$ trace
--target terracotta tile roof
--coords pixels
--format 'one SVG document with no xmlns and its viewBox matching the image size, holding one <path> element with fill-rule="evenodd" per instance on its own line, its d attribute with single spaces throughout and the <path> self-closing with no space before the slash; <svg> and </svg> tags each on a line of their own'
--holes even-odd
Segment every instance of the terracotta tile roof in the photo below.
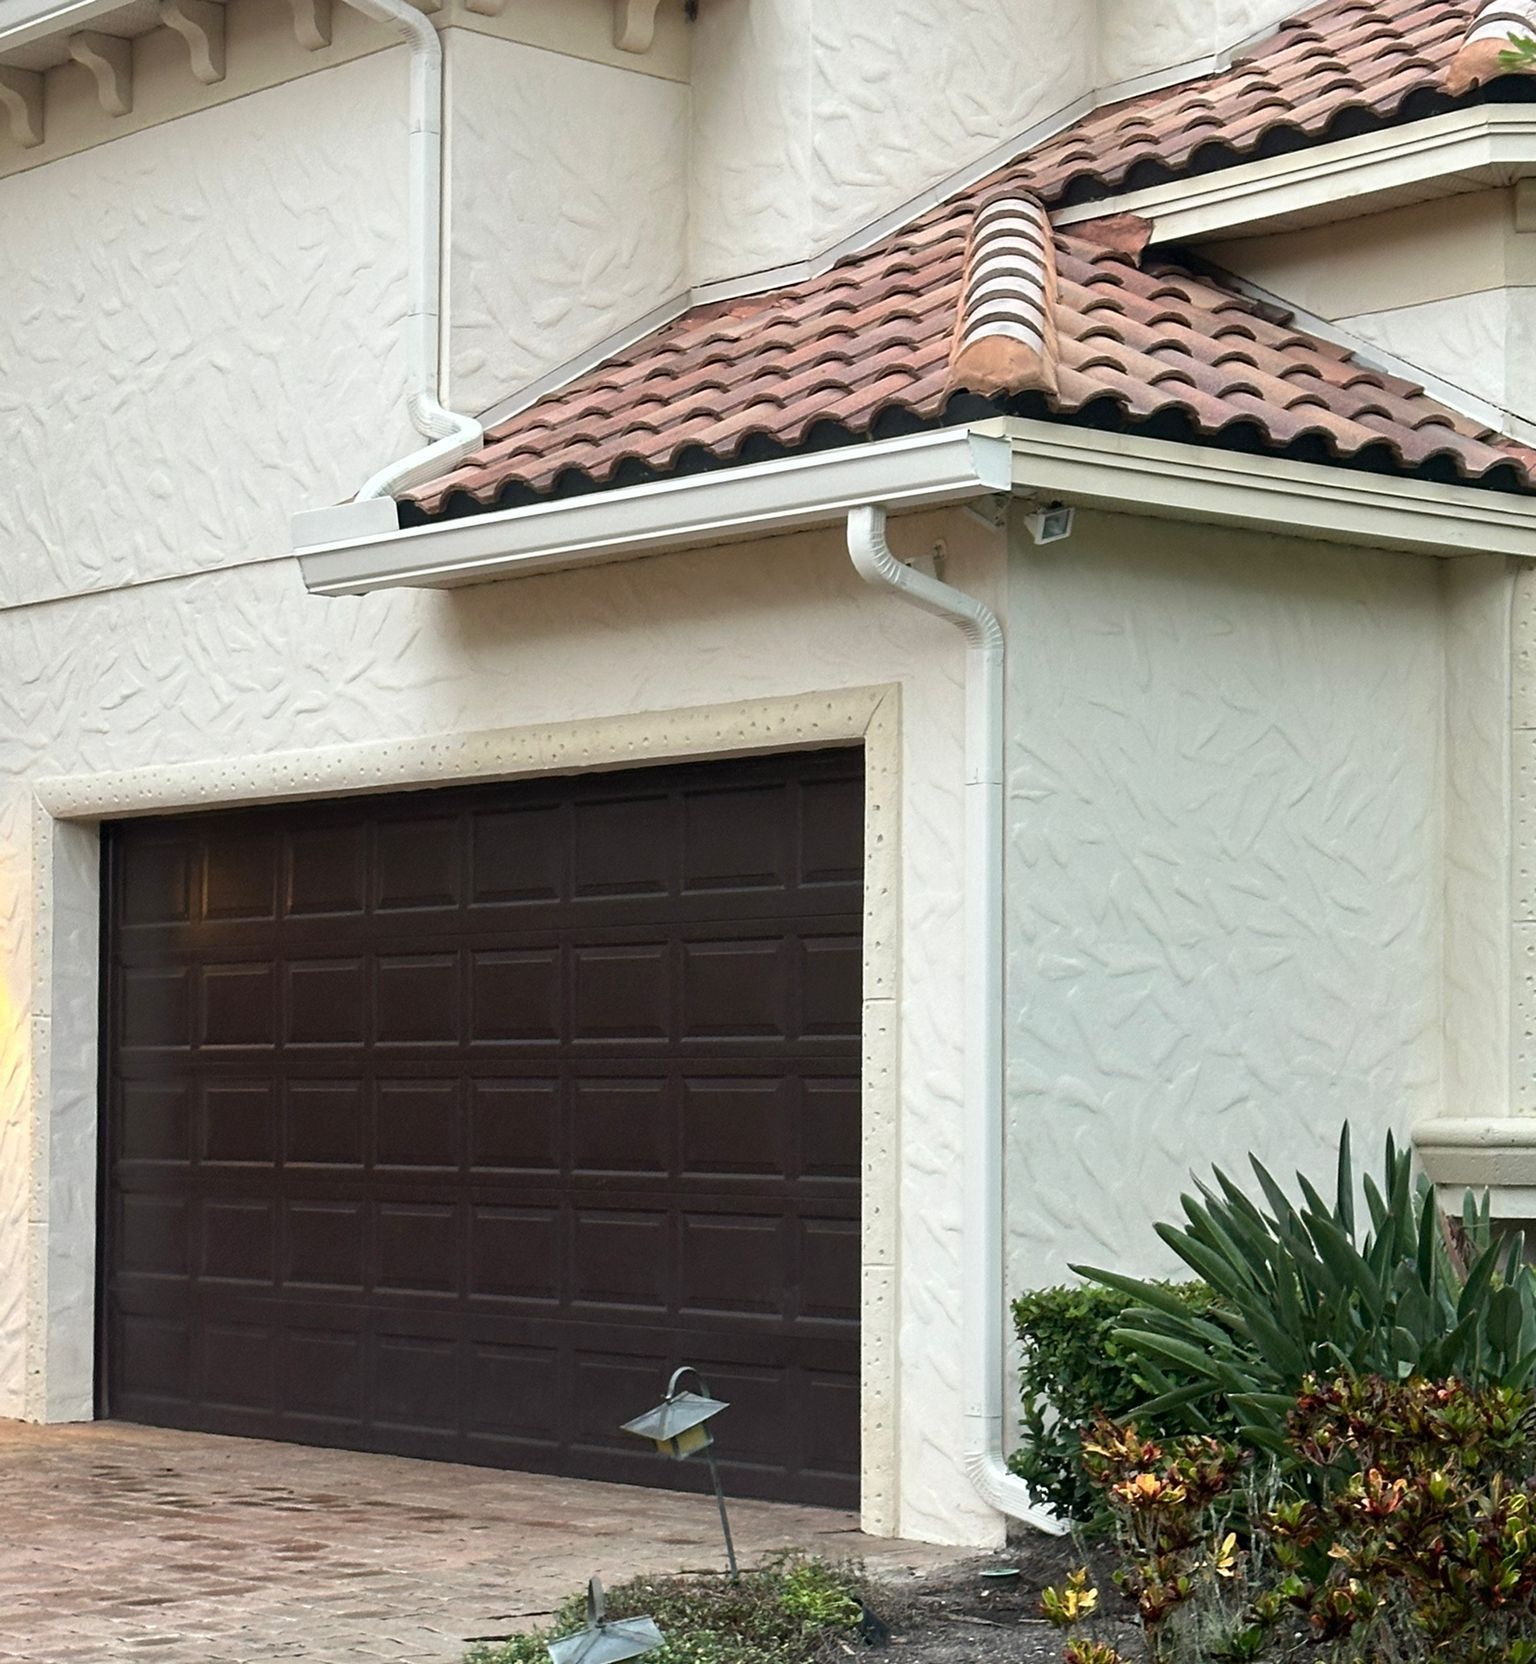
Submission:
<svg viewBox="0 0 1536 1664">
<path fill-rule="evenodd" d="M 1454 103 L 1442 84 L 1478 8 L 1474 0 L 1325 0 L 1282 25 L 1224 72 L 1157 91 L 1094 112 L 1005 172 L 1053 204 L 1090 200 L 1113 191 L 1143 188 L 1176 177 L 1440 112 Z"/>
<path fill-rule="evenodd" d="M 1507 70 L 1502 60 L 1517 40 L 1536 38 L 1536 0 L 1480 0 L 1469 23 L 1464 39 L 1446 75 L 1446 89 L 1454 94 L 1495 79 Z"/>
<path fill-rule="evenodd" d="M 1200 169 L 1271 147 L 1350 130 L 1349 121 L 1398 119 L 1415 99 L 1421 114 L 1447 106 L 1438 85 L 1476 18 L 1473 0 L 1324 0 L 1227 73 L 1100 111 L 1020 161 L 819 277 L 765 294 L 696 309 L 492 430 L 485 445 L 449 475 L 414 490 L 407 520 L 525 502 L 552 492 L 583 490 L 1007 411 L 1432 476 L 1536 491 L 1536 454 L 1442 407 L 1413 384 L 1371 369 L 1213 279 L 1156 258 L 1137 263 L 1144 236 L 1124 216 L 1054 235 L 1054 278 L 1016 235 L 1018 293 L 1031 273 L 1054 294 L 1039 339 L 1054 338 L 1049 374 L 1011 384 L 973 371 L 953 349 L 964 346 L 963 283 L 979 208 L 1007 198 L 1015 219 L 1069 193 L 1152 183 L 1150 170 Z"/>
</svg>

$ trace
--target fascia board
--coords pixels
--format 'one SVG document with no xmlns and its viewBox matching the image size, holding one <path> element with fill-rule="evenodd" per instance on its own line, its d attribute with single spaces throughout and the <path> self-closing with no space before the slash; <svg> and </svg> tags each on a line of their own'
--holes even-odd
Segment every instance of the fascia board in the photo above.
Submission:
<svg viewBox="0 0 1536 1664">
<path fill-rule="evenodd" d="M 664 551 L 772 536 L 836 522 L 853 508 L 873 502 L 903 511 L 963 502 L 1010 492 L 1012 460 L 998 421 L 868 444 L 806 457 L 741 467 L 410 529 L 297 548 L 304 580 L 311 593 L 335 596 L 396 587 L 450 587 L 632 558 Z"/>
<path fill-rule="evenodd" d="M 1299 537 L 1439 556 L 1497 554 L 1536 558 L 1536 497 L 1414 479 L 1385 477 L 1333 467 L 1014 419 L 1005 425 L 1012 448 L 1014 491 L 1042 499 L 1177 520 L 1209 522 Z"/>
<path fill-rule="evenodd" d="M 125 0 L 73 0 L 61 5 L 57 0 L 0 0 L 0 53 L 21 47 L 39 39 L 76 30 L 107 11 L 121 9 Z"/>
<path fill-rule="evenodd" d="M 1182 242 L 1316 223 L 1378 211 L 1399 202 L 1493 187 L 1536 173 L 1536 110 L 1528 106 L 1489 106 L 1456 111 L 1396 127 L 1069 208 L 1052 215 L 1062 228 L 1113 214 L 1130 213 L 1152 222 L 1154 242 Z"/>
</svg>

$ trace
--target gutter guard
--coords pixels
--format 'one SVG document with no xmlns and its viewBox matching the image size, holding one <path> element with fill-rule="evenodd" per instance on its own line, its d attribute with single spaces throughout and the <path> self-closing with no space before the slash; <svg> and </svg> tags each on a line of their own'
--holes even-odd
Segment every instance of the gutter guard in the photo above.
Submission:
<svg viewBox="0 0 1536 1664">
<path fill-rule="evenodd" d="M 307 543 L 306 529 L 325 534 L 337 521 L 296 516 L 295 538 L 305 585 L 314 594 L 339 597 L 398 587 L 452 587 L 627 559 L 668 551 L 792 532 L 841 521 L 852 508 L 873 502 L 904 511 L 1010 493 L 1013 481 L 1010 445 L 996 422 L 935 432 L 587 495 L 399 531 Z"/>
</svg>

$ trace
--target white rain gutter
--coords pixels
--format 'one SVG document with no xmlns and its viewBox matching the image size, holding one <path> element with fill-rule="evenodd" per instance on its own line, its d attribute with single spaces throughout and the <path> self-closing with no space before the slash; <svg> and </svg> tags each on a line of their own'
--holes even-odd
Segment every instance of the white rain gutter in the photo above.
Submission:
<svg viewBox="0 0 1536 1664">
<path fill-rule="evenodd" d="M 430 443 L 379 470 L 360 488 L 355 501 L 383 499 L 449 471 L 484 439 L 480 421 L 449 410 L 441 403 L 442 163 L 443 53 L 436 26 L 407 0 L 345 0 L 354 9 L 375 20 L 395 27 L 410 45 L 409 188 L 410 245 L 408 347 L 412 389 L 406 402 L 413 425 Z"/>
<path fill-rule="evenodd" d="M 981 600 L 902 563 L 888 546 L 885 508 L 869 504 L 852 510 L 847 519 L 848 547 L 854 566 L 863 580 L 959 628 L 966 641 L 964 768 L 963 921 L 964 941 L 962 1199 L 962 1377 L 966 1385 L 963 1465 L 983 1501 L 1010 1517 L 1059 1536 L 1069 1528 L 1007 1468 L 1004 1450 L 1003 1382 L 1007 1370 L 1003 1318 L 1006 1300 L 1003 1271 L 1005 1110 L 1004 1075 L 1004 877 L 1005 639 L 996 613 Z"/>
<path fill-rule="evenodd" d="M 1051 501 L 1180 521 L 1200 522 L 1437 557 L 1477 554 L 1536 556 L 1536 498 L 1072 427 L 1047 421 L 996 418 L 972 425 L 546 502 L 398 530 L 393 501 L 342 505 L 295 516 L 293 533 L 305 583 L 313 594 L 344 595 L 398 587 L 451 587 L 842 523 L 849 509 L 869 503 L 918 508 L 1012 491 Z M 363 524 L 363 509 L 378 517 L 377 525 Z"/>
<path fill-rule="evenodd" d="M 371 536 L 351 533 L 349 504 L 294 517 L 302 575 L 310 592 L 335 597 L 394 587 L 451 587 L 786 533 L 842 522 L 850 509 L 871 501 L 908 509 L 936 507 L 1012 491 L 1012 452 L 999 422 L 956 428 L 564 499 Z"/>
</svg>

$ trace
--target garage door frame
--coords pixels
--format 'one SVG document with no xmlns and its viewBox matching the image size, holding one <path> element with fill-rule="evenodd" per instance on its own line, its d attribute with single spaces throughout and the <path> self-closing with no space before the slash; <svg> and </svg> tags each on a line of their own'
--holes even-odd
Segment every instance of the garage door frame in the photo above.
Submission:
<svg viewBox="0 0 1536 1664">
<path fill-rule="evenodd" d="M 34 1115 L 30 1155 L 33 1222 L 29 1235 L 26 1413 L 37 1420 L 89 1419 L 94 1412 L 100 1271 L 96 1246 L 101 1188 L 100 1011 L 101 904 L 99 824 L 102 820 L 672 762 L 862 743 L 865 767 L 863 1166 L 861 1341 L 862 1520 L 866 1531 L 890 1535 L 896 1528 L 899 1429 L 895 1299 L 900 1032 L 897 1000 L 900 914 L 900 689 L 885 685 L 730 705 L 249 757 L 39 781 L 33 803 L 33 881 L 38 902 L 32 977 Z"/>
</svg>

